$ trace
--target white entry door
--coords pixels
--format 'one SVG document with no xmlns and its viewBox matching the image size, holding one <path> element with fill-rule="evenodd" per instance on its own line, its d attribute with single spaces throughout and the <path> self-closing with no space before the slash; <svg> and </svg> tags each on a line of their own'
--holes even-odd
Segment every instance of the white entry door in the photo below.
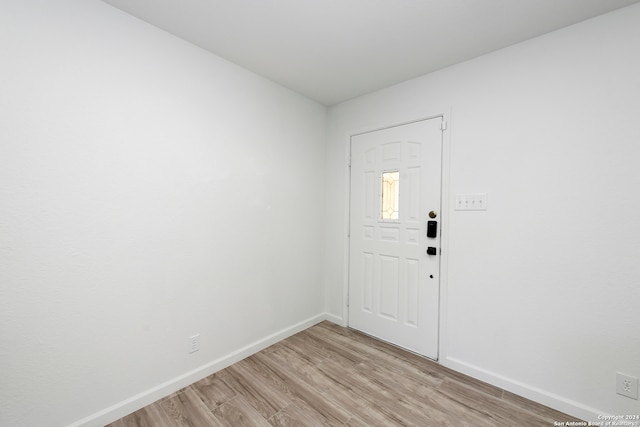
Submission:
<svg viewBox="0 0 640 427">
<path fill-rule="evenodd" d="M 440 233 L 442 118 L 438 117 L 353 136 L 351 142 L 350 258 L 349 273 L 349 326 L 366 333 L 433 359 L 438 358 L 438 327 L 440 252 Z"/>
</svg>

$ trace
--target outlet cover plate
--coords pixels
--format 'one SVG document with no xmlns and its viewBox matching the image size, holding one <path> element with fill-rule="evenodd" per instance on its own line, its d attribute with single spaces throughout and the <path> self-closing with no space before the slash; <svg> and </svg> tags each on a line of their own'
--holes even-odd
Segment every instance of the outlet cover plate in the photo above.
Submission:
<svg viewBox="0 0 640 427">
<path fill-rule="evenodd" d="M 189 353 L 193 353 L 199 351 L 200 349 L 200 334 L 195 334 L 189 337 Z"/>
<path fill-rule="evenodd" d="M 616 376 L 616 393 L 633 399 L 638 400 L 638 385 L 639 381 L 637 377 L 628 376 L 617 371 Z"/>
</svg>

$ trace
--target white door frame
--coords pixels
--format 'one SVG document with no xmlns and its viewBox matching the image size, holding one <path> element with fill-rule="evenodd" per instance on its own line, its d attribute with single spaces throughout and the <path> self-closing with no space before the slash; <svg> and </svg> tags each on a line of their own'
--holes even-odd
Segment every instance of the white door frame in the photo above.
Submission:
<svg viewBox="0 0 640 427">
<path fill-rule="evenodd" d="M 450 114 L 442 113 L 433 115 L 423 116 L 415 119 L 379 126 L 371 126 L 367 128 L 349 133 L 346 139 L 345 146 L 345 197 L 344 202 L 346 207 L 344 221 L 345 238 L 344 243 L 343 295 L 342 318 L 341 326 L 349 327 L 349 309 L 348 305 L 349 291 L 350 245 L 350 219 L 351 209 L 350 205 L 351 195 L 351 170 L 350 166 L 351 144 L 352 137 L 362 134 L 441 117 L 445 125 L 442 136 L 441 179 L 441 209 L 439 226 L 441 234 L 440 247 L 441 251 L 440 262 L 440 282 L 438 324 L 438 356 L 436 361 L 441 361 L 442 357 L 446 355 L 446 311 L 448 272 L 450 197 L 449 187 L 450 161 L 450 126 Z"/>
</svg>

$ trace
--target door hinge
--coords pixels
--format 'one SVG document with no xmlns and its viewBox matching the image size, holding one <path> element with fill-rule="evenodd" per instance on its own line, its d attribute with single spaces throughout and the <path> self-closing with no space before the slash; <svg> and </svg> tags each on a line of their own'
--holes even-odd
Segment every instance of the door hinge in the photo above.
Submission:
<svg viewBox="0 0 640 427">
<path fill-rule="evenodd" d="M 441 126 L 441 130 L 443 131 L 447 129 L 447 121 L 443 120 L 442 119 Z"/>
</svg>

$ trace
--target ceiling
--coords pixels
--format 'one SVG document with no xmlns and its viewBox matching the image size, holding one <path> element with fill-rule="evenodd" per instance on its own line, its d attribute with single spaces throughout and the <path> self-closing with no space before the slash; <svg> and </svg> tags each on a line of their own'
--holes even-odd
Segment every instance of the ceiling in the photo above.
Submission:
<svg viewBox="0 0 640 427">
<path fill-rule="evenodd" d="M 440 69 L 634 3 L 640 0 L 103 0 L 108 3 L 196 45 L 325 105 L 330 105 Z"/>
</svg>

